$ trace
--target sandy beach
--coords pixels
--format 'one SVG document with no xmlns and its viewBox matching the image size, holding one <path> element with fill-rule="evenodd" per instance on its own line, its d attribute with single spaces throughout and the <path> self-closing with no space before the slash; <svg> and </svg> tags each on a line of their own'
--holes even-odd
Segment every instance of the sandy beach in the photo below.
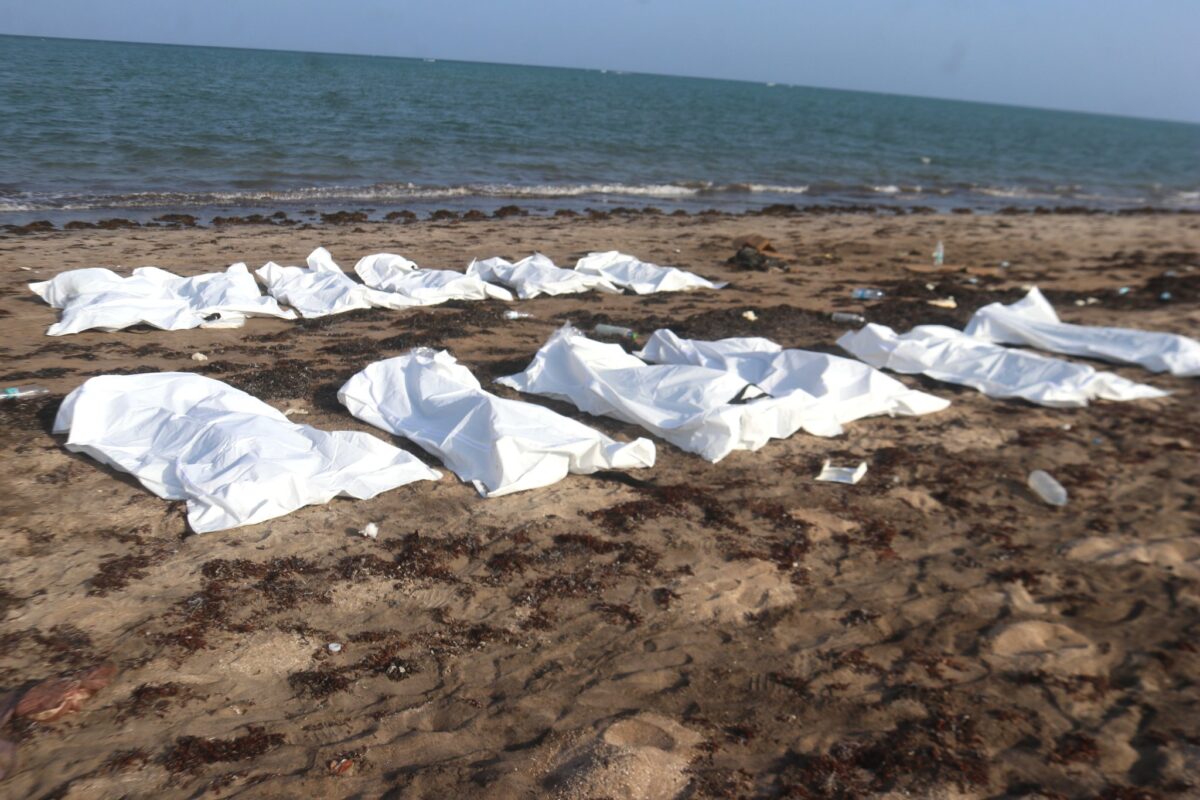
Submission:
<svg viewBox="0 0 1200 800">
<path fill-rule="evenodd" d="M 547 488 L 484 501 L 451 473 L 364 501 L 337 500 L 255 526 L 199 536 L 188 532 L 180 503 L 169 503 L 87 457 L 68 453 L 48 429 L 60 399 L 91 375 L 191 370 L 231 383 L 321 429 L 372 431 L 434 463 L 427 455 L 354 419 L 336 402 L 336 388 L 369 363 L 422 346 L 446 348 L 484 382 L 520 371 L 556 327 L 606 322 L 698 338 L 763 335 L 785 346 L 837 352 L 831 311 L 856 311 L 899 330 L 934 321 L 961 327 L 975 309 L 1038 284 L 1066 321 L 1196 334 L 1200 329 L 1200 215 L 844 213 L 671 216 L 636 213 L 380 223 L 58 230 L 0 235 L 0 384 L 42 383 L 52 395 L 0 406 L 0 691 L 111 661 L 119 673 L 78 712 L 44 724 L 15 718 L 0 733 L 19 748 L 0 797 L 184 797 L 945 798 L 1200 798 L 1200 384 L 1135 368 L 1095 365 L 1173 392 L 1170 398 L 1060 410 L 988 398 L 970 389 L 903 375 L 902 382 L 953 401 L 948 410 L 921 418 L 865 418 L 831 440 L 802 434 L 711 464 L 660 441 L 654 469 L 569 478 Z M 297 264 L 322 245 L 346 268 L 368 252 L 400 252 L 423 266 L 462 270 L 473 257 L 547 255 L 564 266 L 590 251 L 614 249 L 732 283 L 726 290 L 644 296 L 577 295 L 520 302 L 531 319 L 505 320 L 503 302 L 456 303 L 411 311 L 361 311 L 305 322 L 253 319 L 241 330 L 92 332 L 55 338 L 44 335 L 57 313 L 25 288 L 69 268 L 158 266 L 185 275 L 222 269 L 232 262 Z M 726 262 L 746 234 L 768 238 L 787 271 L 741 271 Z M 1071 494 L 1063 510 L 1042 504 L 1024 484 L 1032 468 L 1052 472 Z M 825 459 L 869 462 L 862 484 L 842 487 L 812 480 Z M 627 441 L 640 430 L 551 401 L 526 397 Z M 864 306 L 849 295 L 855 286 L 882 287 L 887 298 Z M 947 269 L 934 273 L 928 253 L 943 240 Z M 369 521 L 380 526 L 377 541 L 356 533 Z M 952 296 L 955 310 L 928 304 Z"/>
</svg>

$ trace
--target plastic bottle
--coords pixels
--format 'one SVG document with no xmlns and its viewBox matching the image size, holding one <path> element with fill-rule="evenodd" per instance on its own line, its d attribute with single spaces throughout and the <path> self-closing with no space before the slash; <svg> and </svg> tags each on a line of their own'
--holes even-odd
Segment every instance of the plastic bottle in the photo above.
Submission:
<svg viewBox="0 0 1200 800">
<path fill-rule="evenodd" d="M 19 386 L 7 387 L 0 391 L 0 399 L 18 399 L 48 394 L 49 390 L 47 388 L 37 385 L 21 385 Z"/>
<path fill-rule="evenodd" d="M 508 320 L 514 320 L 527 318 L 531 318 L 533 314 L 514 310 L 508 310 L 504 312 L 504 318 Z"/>
<path fill-rule="evenodd" d="M 637 334 L 632 329 L 624 327 L 601 323 L 596 325 L 593 330 L 596 335 L 605 336 L 615 336 L 632 339 L 637 339 Z"/>
<path fill-rule="evenodd" d="M 934 265 L 941 266 L 944 262 L 944 247 L 943 242 L 939 240 L 932 254 Z"/>
<path fill-rule="evenodd" d="M 1068 501 L 1068 494 L 1064 487 L 1048 473 L 1042 470 L 1035 470 L 1030 473 L 1027 483 L 1030 489 L 1042 500 L 1050 505 L 1060 507 L 1065 506 Z"/>
<path fill-rule="evenodd" d="M 871 288 L 857 288 L 852 291 L 852 298 L 862 300 L 875 300 L 882 299 L 885 294 L 883 290 Z"/>
<path fill-rule="evenodd" d="M 866 318 L 859 314 L 848 312 L 834 312 L 831 316 L 832 321 L 836 323 L 844 323 L 862 326 L 866 323 Z"/>
</svg>

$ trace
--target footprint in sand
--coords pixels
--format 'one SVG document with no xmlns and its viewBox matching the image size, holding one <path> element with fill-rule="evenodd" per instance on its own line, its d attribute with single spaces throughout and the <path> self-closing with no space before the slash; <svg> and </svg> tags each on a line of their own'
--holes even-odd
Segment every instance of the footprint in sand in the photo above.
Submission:
<svg viewBox="0 0 1200 800">
<path fill-rule="evenodd" d="M 790 605 L 796 601 L 796 592 L 786 573 L 780 572 L 775 565 L 761 560 L 751 560 L 732 562 L 703 569 L 681 582 L 676 590 L 679 597 L 677 602 L 682 612 L 698 620 L 724 622 L 744 622 L 747 614 Z"/>
<path fill-rule="evenodd" d="M 557 797 L 573 800 L 577 798 L 617 797 L 642 798 L 646 800 L 671 800 L 683 792 L 689 781 L 686 771 L 694 749 L 703 737 L 670 719 L 651 713 L 644 713 L 611 723 L 597 735 L 591 736 L 564 751 L 557 760 L 557 765 L 545 779 L 544 784 Z"/>
<path fill-rule="evenodd" d="M 992 639 L 990 661 L 1000 668 L 1022 672 L 1041 671 L 1062 674 L 1102 674 L 1105 670 L 1105 661 L 1095 643 L 1068 626 L 1040 621 L 1024 621 L 1009 625 L 998 632 Z"/>
<path fill-rule="evenodd" d="M 1101 564 L 1118 565 L 1132 563 L 1152 565 L 1166 569 L 1179 576 L 1193 580 L 1200 579 L 1200 541 L 1199 537 L 1143 542 L 1130 542 L 1101 537 L 1090 537 L 1072 544 L 1066 554 L 1069 558 Z"/>
</svg>

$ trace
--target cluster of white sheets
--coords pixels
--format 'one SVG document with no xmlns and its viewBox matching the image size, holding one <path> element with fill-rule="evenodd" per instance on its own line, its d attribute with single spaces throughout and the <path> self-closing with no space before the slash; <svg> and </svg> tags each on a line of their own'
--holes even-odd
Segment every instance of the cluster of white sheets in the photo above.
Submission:
<svg viewBox="0 0 1200 800">
<path fill-rule="evenodd" d="M 1200 343 L 1180 335 L 1064 324 L 1036 288 L 1021 301 L 979 309 L 964 332 L 942 326 L 919 326 L 903 335 L 875 323 L 845 334 L 837 343 L 859 360 L 783 347 L 763 337 L 694 341 L 658 329 L 637 354 L 591 339 L 567 324 L 553 334 L 522 372 L 497 381 L 518 391 L 568 401 L 586 413 L 629 422 L 686 451 L 716 463 L 738 449 L 751 451 L 801 430 L 820 437 L 840 434 L 848 423 L 874 415 L 925 415 L 947 408 L 947 400 L 913 389 L 880 371 L 884 369 L 970 386 L 992 397 L 1021 399 L 1051 407 L 1078 407 L 1094 399 L 1121 401 L 1164 397 L 1166 392 L 1093 367 L 1005 345 L 1023 344 L 1054 352 L 1099 358 L 1187 376 L 1200 375 Z M 412 482 L 441 477 L 414 457 L 366 432 L 327 432 L 294 423 L 273 407 L 219 381 L 186 372 L 93 377 L 64 399 L 53 430 L 67 434 L 66 446 L 134 476 L 157 496 L 187 501 L 189 524 L 199 533 L 265 521 L 339 495 L 365 499 Z M 539 254 L 514 264 L 498 259 L 473 262 L 466 273 L 421 269 L 400 255 L 383 253 L 362 258 L 354 268 L 363 283 L 352 279 L 319 247 L 304 268 L 268 264 L 259 271 L 272 296 L 264 298 L 244 264 L 235 264 L 225 272 L 185 278 L 148 266 L 125 278 L 103 269 L 74 270 L 30 287 L 64 315 L 51 334 L 146 323 L 165 329 L 239 324 L 253 314 L 295 318 L 280 300 L 308 318 L 357 308 L 426 306 L 453 298 L 512 300 L 504 282 L 522 297 L 586 290 L 647 292 L 721 287 L 694 276 L 613 253 L 590 254 L 573 270 L 561 270 Z M 540 405 L 493 395 L 447 352 L 419 348 L 404 356 L 370 364 L 342 386 L 337 397 L 356 418 L 422 447 L 488 498 L 551 485 L 572 473 L 649 468 L 656 462 L 655 443 L 643 437 L 625 443 Z"/>
<path fill-rule="evenodd" d="M 643 294 L 725 286 L 675 268 L 661 267 L 618 252 L 594 253 L 578 261 L 575 269 L 560 268 L 540 252 L 513 264 L 501 258 L 472 261 L 465 273 L 448 270 L 424 269 L 402 256 L 385 252 L 360 258 L 354 270 L 362 282 L 355 281 L 337 263 L 328 250 L 320 246 L 307 257 L 306 266 L 283 266 L 270 261 L 255 272 L 270 296 L 264 297 L 244 264 L 234 264 L 225 272 L 183 278 L 156 267 L 138 268 L 128 279 L 106 269 L 85 269 L 63 272 L 50 281 L 31 284 L 29 288 L 53 306 L 63 310 L 62 319 L 47 331 L 53 336 L 97 329 L 111 332 L 144 323 L 166 330 L 241 325 L 248 316 L 274 316 L 287 319 L 315 318 L 367 308 L 399 309 L 435 305 L 452 300 L 514 300 L 510 286 L 520 299 L 593 291 L 619 293 L 625 289 Z"/>
</svg>

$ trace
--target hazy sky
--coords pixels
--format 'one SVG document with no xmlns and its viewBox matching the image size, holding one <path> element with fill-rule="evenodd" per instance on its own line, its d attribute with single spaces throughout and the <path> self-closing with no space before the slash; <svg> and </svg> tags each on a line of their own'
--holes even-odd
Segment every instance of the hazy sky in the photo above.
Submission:
<svg viewBox="0 0 1200 800">
<path fill-rule="evenodd" d="M 964 99 L 1200 122 L 1200 0 L 631 0 L 449 0 L 205 0 L 0 0 L 0 33 L 375 54 L 595 68 L 742 79 Z"/>
</svg>

